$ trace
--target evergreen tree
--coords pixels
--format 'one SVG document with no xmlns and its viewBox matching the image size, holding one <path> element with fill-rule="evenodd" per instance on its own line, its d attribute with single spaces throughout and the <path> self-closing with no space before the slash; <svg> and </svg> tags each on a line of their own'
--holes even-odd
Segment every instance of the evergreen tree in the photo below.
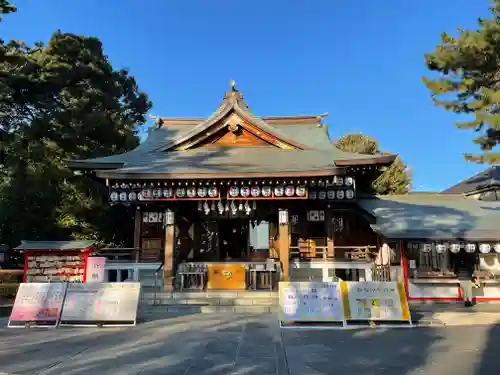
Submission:
<svg viewBox="0 0 500 375">
<path fill-rule="evenodd" d="M 411 184 L 411 176 L 407 167 L 398 156 L 391 166 L 384 168 L 383 172 L 377 176 L 374 176 L 370 187 L 371 192 L 380 195 L 404 194 L 409 191 Z M 381 154 L 379 145 L 376 139 L 359 133 L 355 133 L 342 136 L 335 142 L 335 146 L 344 151 L 349 152 L 373 155 Z"/>
<path fill-rule="evenodd" d="M 107 200 L 107 192 L 102 183 L 83 176 L 77 176 L 67 168 L 65 160 L 104 156 L 128 151 L 138 145 L 137 126 L 145 122 L 145 115 L 151 105 L 144 93 L 140 91 L 134 78 L 125 70 L 115 70 L 105 55 L 99 39 L 56 31 L 46 45 L 40 43 L 30 46 L 16 40 L 1 44 L 0 73 L 0 128 L 4 135 L 5 160 L 0 181 L 0 239 L 12 246 L 18 244 L 20 240 L 57 240 L 75 238 L 87 238 L 106 243 L 122 244 L 128 240 L 133 226 L 133 209 L 121 206 L 109 207 Z"/>
<path fill-rule="evenodd" d="M 17 9 L 16 9 L 15 5 L 11 4 L 8 0 L 0 0 L 0 22 L 2 21 L 3 15 L 16 12 Z"/>
<path fill-rule="evenodd" d="M 423 78 L 424 82 L 430 91 L 433 99 L 436 104 L 448 110 L 461 114 L 472 115 L 474 119 L 457 123 L 457 127 L 463 129 L 470 129 L 480 134 L 474 141 L 482 151 L 479 155 L 465 154 L 466 159 L 477 162 L 494 164 L 500 161 L 500 154 L 495 148 L 500 141 L 500 4 L 500 0 L 494 0 L 491 6 L 492 17 L 485 19 L 479 19 L 477 30 L 464 30 L 460 28 L 455 36 L 445 33 L 441 34 L 441 44 L 437 45 L 434 51 L 425 55 L 425 63 L 431 71 L 439 73 L 437 78 Z"/>
</svg>

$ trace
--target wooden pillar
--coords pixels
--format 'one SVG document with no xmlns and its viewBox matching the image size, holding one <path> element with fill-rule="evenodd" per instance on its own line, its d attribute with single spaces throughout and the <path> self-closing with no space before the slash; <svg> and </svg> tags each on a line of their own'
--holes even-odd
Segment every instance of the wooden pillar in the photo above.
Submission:
<svg viewBox="0 0 500 375">
<path fill-rule="evenodd" d="M 165 226 L 164 251 L 163 257 L 164 263 L 164 288 L 170 288 L 173 286 L 174 268 L 174 258 L 175 236 L 175 219 L 174 212 L 168 209 L 165 213 Z"/>
<path fill-rule="evenodd" d="M 289 281 L 289 261 L 290 255 L 289 250 L 290 242 L 289 229 L 288 210 L 279 210 L 279 215 L 278 222 L 279 226 L 278 235 L 278 249 L 280 261 L 282 267 L 283 273 L 283 281 Z"/>
<path fill-rule="evenodd" d="M 327 239 L 327 256 L 333 259 L 335 255 L 334 250 L 334 237 L 333 218 L 333 214 L 331 209 L 327 209 L 326 214 L 325 220 Z"/>
<path fill-rule="evenodd" d="M 134 227 L 134 248 L 138 249 L 141 245 L 141 228 L 142 216 L 139 208 L 138 206 L 136 212 L 135 210 Z"/>
</svg>

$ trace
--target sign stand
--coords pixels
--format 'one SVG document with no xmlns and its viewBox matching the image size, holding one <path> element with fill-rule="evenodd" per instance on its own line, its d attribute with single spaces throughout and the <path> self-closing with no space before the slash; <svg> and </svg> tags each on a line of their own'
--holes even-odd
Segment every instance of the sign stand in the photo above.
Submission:
<svg viewBox="0 0 500 375">
<path fill-rule="evenodd" d="M 22 283 L 19 288 L 7 325 L 8 328 L 57 328 L 66 293 L 67 283 Z"/>
<path fill-rule="evenodd" d="M 121 283 L 96 283 L 74 284 L 69 285 L 66 294 L 59 325 L 61 326 L 82 327 L 115 327 L 136 326 L 137 314 L 140 292 L 140 283 L 136 282 L 123 282 Z"/>
<path fill-rule="evenodd" d="M 394 282 L 366 282 L 346 282 L 347 286 L 347 298 L 348 302 L 345 306 L 347 328 L 410 328 L 414 327 L 411 316 L 407 299 L 402 281 Z"/>
<path fill-rule="evenodd" d="M 338 282 L 279 282 L 280 315 L 279 322 L 280 328 L 295 329 L 344 329 L 346 325 L 344 310 L 344 299 L 341 290 L 344 289 L 342 280 Z"/>
</svg>

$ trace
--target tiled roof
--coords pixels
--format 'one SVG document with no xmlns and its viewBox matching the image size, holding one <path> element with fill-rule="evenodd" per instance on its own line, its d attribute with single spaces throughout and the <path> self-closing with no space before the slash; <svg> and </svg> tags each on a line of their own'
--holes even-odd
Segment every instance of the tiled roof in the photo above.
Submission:
<svg viewBox="0 0 500 375">
<path fill-rule="evenodd" d="M 388 238 L 393 239 L 455 240 L 484 241 L 500 241 L 500 202 L 486 202 L 455 195 L 444 195 L 436 193 L 389 196 L 358 200 L 358 204 L 366 211 L 376 218 L 376 224 L 372 226 L 375 231 Z"/>
<path fill-rule="evenodd" d="M 500 166 L 494 166 L 473 176 L 443 191 L 442 193 L 447 194 L 464 194 L 471 193 L 487 189 L 494 186 L 500 186 Z"/>
<path fill-rule="evenodd" d="M 294 117 L 281 117 L 269 118 L 273 125 L 250 113 L 241 93 L 235 90 L 226 93 L 223 101 L 214 114 L 195 125 L 191 125 L 196 119 L 185 120 L 186 125 L 178 125 L 183 122 L 179 119 L 172 120 L 176 125 L 172 127 L 162 127 L 150 131 L 148 139 L 135 149 L 123 154 L 93 159 L 69 161 L 69 166 L 73 168 L 84 168 L 100 170 L 99 175 L 106 178 L 129 175 L 137 177 L 142 174 L 148 174 L 152 176 L 181 174 L 240 173 L 297 172 L 326 171 L 330 174 L 338 167 L 353 164 L 390 164 L 396 156 L 380 155 L 376 156 L 344 152 L 335 147 L 329 139 L 326 126 L 320 123 L 320 116 L 300 116 L 296 118 L 297 123 L 293 122 Z M 248 120 L 264 132 L 272 135 L 297 149 L 285 150 L 275 147 L 216 148 L 212 149 L 203 148 L 175 151 L 171 150 L 196 135 L 204 132 L 232 111 Z"/>
<path fill-rule="evenodd" d="M 78 241 L 23 241 L 19 246 L 14 249 L 19 250 L 50 250 L 54 251 L 77 250 L 84 250 L 94 245 L 94 241 L 83 240 Z"/>
</svg>

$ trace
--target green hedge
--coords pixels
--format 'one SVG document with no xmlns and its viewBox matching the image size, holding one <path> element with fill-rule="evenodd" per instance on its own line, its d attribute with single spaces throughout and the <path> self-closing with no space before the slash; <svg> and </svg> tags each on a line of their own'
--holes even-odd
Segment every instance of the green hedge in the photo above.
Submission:
<svg viewBox="0 0 500 375">
<path fill-rule="evenodd" d="M 2 297 L 10 300 L 15 298 L 18 288 L 20 284 L 18 283 L 3 283 L 1 284 L 0 285 L 0 297 Z"/>
<path fill-rule="evenodd" d="M 0 270 L 0 298 L 2 299 L 13 300 L 15 297 L 19 286 L 23 279 L 23 270 Z"/>
</svg>

